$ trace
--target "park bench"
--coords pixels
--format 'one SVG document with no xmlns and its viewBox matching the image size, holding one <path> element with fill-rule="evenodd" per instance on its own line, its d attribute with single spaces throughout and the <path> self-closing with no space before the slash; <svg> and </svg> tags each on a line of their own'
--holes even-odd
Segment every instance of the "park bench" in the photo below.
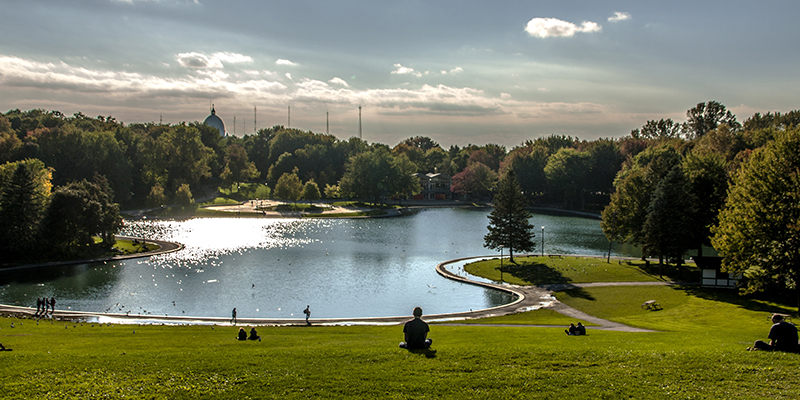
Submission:
<svg viewBox="0 0 800 400">
<path fill-rule="evenodd" d="M 659 303 L 656 302 L 656 300 L 649 300 L 647 301 L 646 301 L 641 305 L 642 309 L 651 310 L 651 311 L 658 310 L 662 309 Z"/>
</svg>

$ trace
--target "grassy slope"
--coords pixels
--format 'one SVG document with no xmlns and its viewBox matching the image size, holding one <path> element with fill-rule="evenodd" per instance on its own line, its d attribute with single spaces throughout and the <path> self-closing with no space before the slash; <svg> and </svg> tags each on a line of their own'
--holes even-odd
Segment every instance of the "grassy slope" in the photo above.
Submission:
<svg viewBox="0 0 800 400">
<path fill-rule="evenodd" d="M 0 393 L 6 398 L 88 398 L 92 397 L 133 398 L 441 398 L 556 398 L 730 398 L 793 398 L 800 389 L 800 380 L 795 373 L 800 365 L 800 355 L 776 353 L 749 353 L 733 338 L 757 333 L 748 331 L 732 332 L 725 327 L 697 331 L 638 334 L 590 330 L 587 337 L 567 337 L 561 328 L 525 328 L 432 326 L 431 336 L 438 354 L 431 358 L 396 348 L 402 334 L 400 326 L 304 327 L 260 327 L 263 342 L 239 342 L 234 339 L 236 327 L 182 326 L 105 326 L 59 322 L 37 324 L 30 320 L 3 318 L 0 322 L 0 340 L 15 351 L 2 353 Z"/>
<path fill-rule="evenodd" d="M 260 327 L 263 342 L 237 342 L 235 326 L 109 326 L 43 321 L 38 325 L 32 320 L 0 318 L 0 342 L 15 351 L 0 353 L 0 392 L 3 398 L 277 398 L 592 398 L 795 398 L 800 391 L 800 355 L 743 351 L 757 338 L 765 339 L 770 312 L 791 310 L 781 305 L 737 296 L 732 292 L 687 288 L 636 286 L 575 289 L 557 294 L 559 299 L 590 314 L 660 331 L 653 333 L 632 333 L 592 330 L 584 337 L 567 337 L 562 327 L 550 328 L 431 325 L 431 334 L 437 354 L 431 358 L 396 348 L 402 336 L 401 326 L 299 327 Z M 494 319 L 498 321 L 552 321 L 563 325 L 561 317 L 539 311 Z M 656 298 L 665 309 L 653 312 L 640 309 L 641 302 Z"/>
</svg>

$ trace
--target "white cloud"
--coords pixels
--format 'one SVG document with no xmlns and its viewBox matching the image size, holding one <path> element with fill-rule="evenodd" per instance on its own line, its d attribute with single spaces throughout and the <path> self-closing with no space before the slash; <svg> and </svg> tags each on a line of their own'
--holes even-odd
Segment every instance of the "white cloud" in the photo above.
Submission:
<svg viewBox="0 0 800 400">
<path fill-rule="evenodd" d="M 234 63 L 253 62 L 252 57 L 236 53 L 224 52 L 217 52 L 211 55 L 218 60 L 228 63 Z"/>
<path fill-rule="evenodd" d="M 573 23 L 553 18 L 534 18 L 527 23 L 525 30 L 529 35 L 540 38 L 555 37 L 569 37 L 573 36 L 577 33 L 587 33 L 598 32 L 603 28 L 595 22 L 583 21 L 579 27 Z"/>
<path fill-rule="evenodd" d="M 507 100 L 512 98 L 511 94 L 507 93 L 501 93 L 501 99 Z"/>
<path fill-rule="evenodd" d="M 631 19 L 631 17 L 629 13 L 625 12 L 615 12 L 613 16 L 609 17 L 608 20 L 610 22 L 617 22 Z"/>
<path fill-rule="evenodd" d="M 446 70 L 442 70 L 439 72 L 443 75 L 450 74 L 454 74 L 458 73 L 463 72 L 463 68 L 461 67 L 456 67 L 448 71 Z"/>
<path fill-rule="evenodd" d="M 282 65 L 295 66 L 298 64 L 289 60 L 283 59 L 278 59 L 275 63 L 278 65 Z"/>
<path fill-rule="evenodd" d="M 411 75 L 418 77 L 422 77 L 422 73 L 416 71 L 412 68 L 408 67 L 405 67 L 398 63 L 397 63 L 393 65 L 397 69 L 393 71 L 391 71 L 391 74 L 406 75 L 406 74 Z"/>
<path fill-rule="evenodd" d="M 334 84 L 340 85 L 345 87 L 349 87 L 349 84 L 345 81 L 342 79 L 338 77 L 335 77 L 330 80 L 327 82 Z"/>
<path fill-rule="evenodd" d="M 292 80 L 293 79 L 291 73 L 285 73 L 285 75 L 288 79 Z"/>
</svg>

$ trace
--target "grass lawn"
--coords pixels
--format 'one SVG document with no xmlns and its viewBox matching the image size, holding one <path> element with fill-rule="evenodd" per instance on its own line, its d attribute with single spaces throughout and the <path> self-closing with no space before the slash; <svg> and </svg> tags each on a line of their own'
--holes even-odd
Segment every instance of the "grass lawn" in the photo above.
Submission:
<svg viewBox="0 0 800 400">
<path fill-rule="evenodd" d="M 461 321 L 455 321 L 456 323 L 475 324 L 485 324 L 524 325 L 550 325 L 566 327 L 571 323 L 581 322 L 586 326 L 596 326 L 596 324 L 589 323 L 585 321 L 578 321 L 573 318 L 569 317 L 548 309 L 537 310 L 500 316 L 477 319 L 472 319 Z"/>
<path fill-rule="evenodd" d="M 699 271 L 693 264 L 684 265 L 679 272 L 674 265 L 664 266 L 663 271 L 657 263 L 648 264 L 642 260 L 629 261 L 613 260 L 609 263 L 603 258 L 547 256 L 543 257 L 515 257 L 515 263 L 511 263 L 507 258 L 503 258 L 503 280 L 508 283 L 524 285 L 536 285 L 558 283 L 661 281 L 677 280 L 700 281 Z M 465 270 L 472 274 L 500 282 L 500 262 L 499 258 L 470 263 L 465 266 Z"/>
<path fill-rule="evenodd" d="M 396 348 L 403 335 L 401 326 L 297 327 L 259 327 L 263 342 L 239 342 L 234 339 L 237 328 L 228 326 L 97 325 L 88 323 L 56 322 L 0 318 L 0 342 L 15 351 L 0 353 L 0 392 L 5 399 L 59 398 L 227 398 L 248 399 L 273 398 L 486 398 L 579 398 L 602 399 L 631 398 L 665 399 L 684 398 L 795 398 L 800 391 L 800 355 L 742 351 L 755 338 L 764 338 L 768 328 L 767 313 L 726 306 L 725 314 L 739 322 L 718 325 L 701 321 L 719 322 L 717 301 L 700 297 L 685 301 L 699 314 L 676 318 L 670 325 L 687 328 L 655 333 L 630 333 L 590 330 L 586 337 L 568 337 L 561 328 L 462 326 L 430 326 L 436 354 L 430 357 Z M 653 321 L 654 328 L 664 323 Z"/>
</svg>

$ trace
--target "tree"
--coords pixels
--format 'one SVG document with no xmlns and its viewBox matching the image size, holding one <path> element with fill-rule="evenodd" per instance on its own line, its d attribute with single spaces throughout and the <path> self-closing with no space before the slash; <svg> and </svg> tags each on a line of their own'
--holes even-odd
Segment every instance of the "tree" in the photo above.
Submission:
<svg viewBox="0 0 800 400">
<path fill-rule="evenodd" d="M 728 272 L 745 275 L 746 281 L 745 293 L 770 289 L 794 289 L 797 297 L 798 314 L 800 314 L 800 153 L 800 128 L 776 133 L 776 139 L 764 147 L 753 152 L 734 177 L 725 205 L 719 215 L 719 224 L 711 229 L 713 233 L 712 244 L 724 258 L 723 265 Z"/>
<path fill-rule="evenodd" d="M 687 111 L 687 118 L 686 126 L 691 138 L 698 138 L 715 129 L 721 124 L 725 124 L 735 131 L 739 130 L 742 126 L 736 121 L 736 117 L 721 104 L 715 101 L 710 101 L 706 103 L 699 103 L 693 108 Z"/>
<path fill-rule="evenodd" d="M 280 199 L 290 200 L 295 202 L 303 195 L 303 186 L 295 172 L 291 173 L 285 173 L 279 178 L 275 188 L 275 195 Z"/>
<path fill-rule="evenodd" d="M 346 171 L 339 184 L 341 193 L 350 197 L 365 198 L 370 199 L 376 203 L 392 193 L 393 185 L 392 178 L 398 176 L 392 172 L 393 166 L 393 158 L 387 149 L 383 147 L 379 147 L 366 152 L 352 156 L 346 167 Z"/>
<path fill-rule="evenodd" d="M 717 224 L 717 218 L 719 211 L 724 205 L 727 194 L 728 183 L 727 164 L 721 153 L 703 153 L 697 154 L 693 152 L 685 157 L 682 163 L 683 172 L 686 177 L 689 191 L 695 201 L 694 215 L 691 219 L 692 228 L 690 234 L 693 248 L 698 248 L 698 256 L 702 256 L 702 245 L 710 245 L 711 227 Z"/>
<path fill-rule="evenodd" d="M 81 250 L 94 245 L 94 236 L 99 236 L 102 240 L 102 245 L 109 247 L 114 243 L 114 235 L 122 225 L 122 222 L 117 204 L 113 203 L 113 193 L 104 177 L 96 176 L 93 182 L 86 181 L 74 182 L 58 188 L 51 197 L 44 220 L 43 229 L 46 239 L 55 251 L 61 255 L 69 255 L 80 254 Z"/>
<path fill-rule="evenodd" d="M 338 198 L 340 197 L 339 186 L 337 185 L 332 185 L 328 184 L 325 186 L 324 193 L 325 197 L 329 199 Z"/>
<path fill-rule="evenodd" d="M 237 144 L 229 144 L 225 150 L 225 166 L 219 178 L 227 185 L 250 180 L 259 176 L 259 172 L 257 171 L 254 163 L 250 161 L 244 148 Z"/>
<path fill-rule="evenodd" d="M 529 221 L 531 217 L 530 213 L 525 209 L 526 201 L 514 174 L 511 170 L 498 184 L 497 193 L 492 201 L 493 209 L 489 215 L 489 232 L 484 237 L 485 247 L 495 250 L 505 248 L 509 250 L 509 260 L 514 263 L 513 255 L 515 250 L 521 252 L 535 250 L 533 227 Z"/>
<path fill-rule="evenodd" d="M 680 166 L 676 165 L 657 185 L 647 210 L 647 215 L 643 228 L 643 241 L 642 245 L 643 253 L 647 256 L 658 256 L 660 265 L 665 257 L 675 257 L 679 262 L 692 243 L 692 223 L 695 199 L 688 190 L 686 179 Z"/>
<path fill-rule="evenodd" d="M 37 186 L 36 177 L 25 162 L 18 162 L 13 174 L 9 180 L 0 186 L 0 242 L 0 248 L 5 254 L 20 255 L 29 250 L 33 249 L 38 238 L 40 221 L 42 216 L 43 206 L 42 192 Z"/>
<path fill-rule="evenodd" d="M 562 148 L 550 157 L 544 169 L 548 182 L 548 186 L 557 191 L 560 196 L 555 196 L 561 200 L 567 209 L 574 209 L 578 208 L 583 209 L 585 204 L 585 189 L 587 185 L 586 178 L 590 168 L 591 159 L 589 153 L 581 152 L 571 148 Z M 576 200 L 580 201 L 576 208 Z"/>
<path fill-rule="evenodd" d="M 657 121 L 653 120 L 649 120 L 642 128 L 631 130 L 631 136 L 635 139 L 643 139 L 647 140 L 654 139 L 668 139 L 679 138 L 683 131 L 683 125 L 676 123 L 671 119 L 662 119 Z"/>
<path fill-rule="evenodd" d="M 175 202 L 179 205 L 183 207 L 188 207 L 194 204 L 194 200 L 189 184 L 184 183 L 180 185 L 176 191 L 175 196 Z"/>
<path fill-rule="evenodd" d="M 312 179 L 304 185 L 303 189 L 302 198 L 309 200 L 309 204 L 310 203 L 321 198 L 320 193 L 318 185 Z"/>
<path fill-rule="evenodd" d="M 451 192 L 462 194 L 466 197 L 469 194 L 474 194 L 480 196 L 489 193 L 497 180 L 497 174 L 485 165 L 479 162 L 476 162 L 469 165 L 461 172 L 452 177 Z"/>
</svg>

